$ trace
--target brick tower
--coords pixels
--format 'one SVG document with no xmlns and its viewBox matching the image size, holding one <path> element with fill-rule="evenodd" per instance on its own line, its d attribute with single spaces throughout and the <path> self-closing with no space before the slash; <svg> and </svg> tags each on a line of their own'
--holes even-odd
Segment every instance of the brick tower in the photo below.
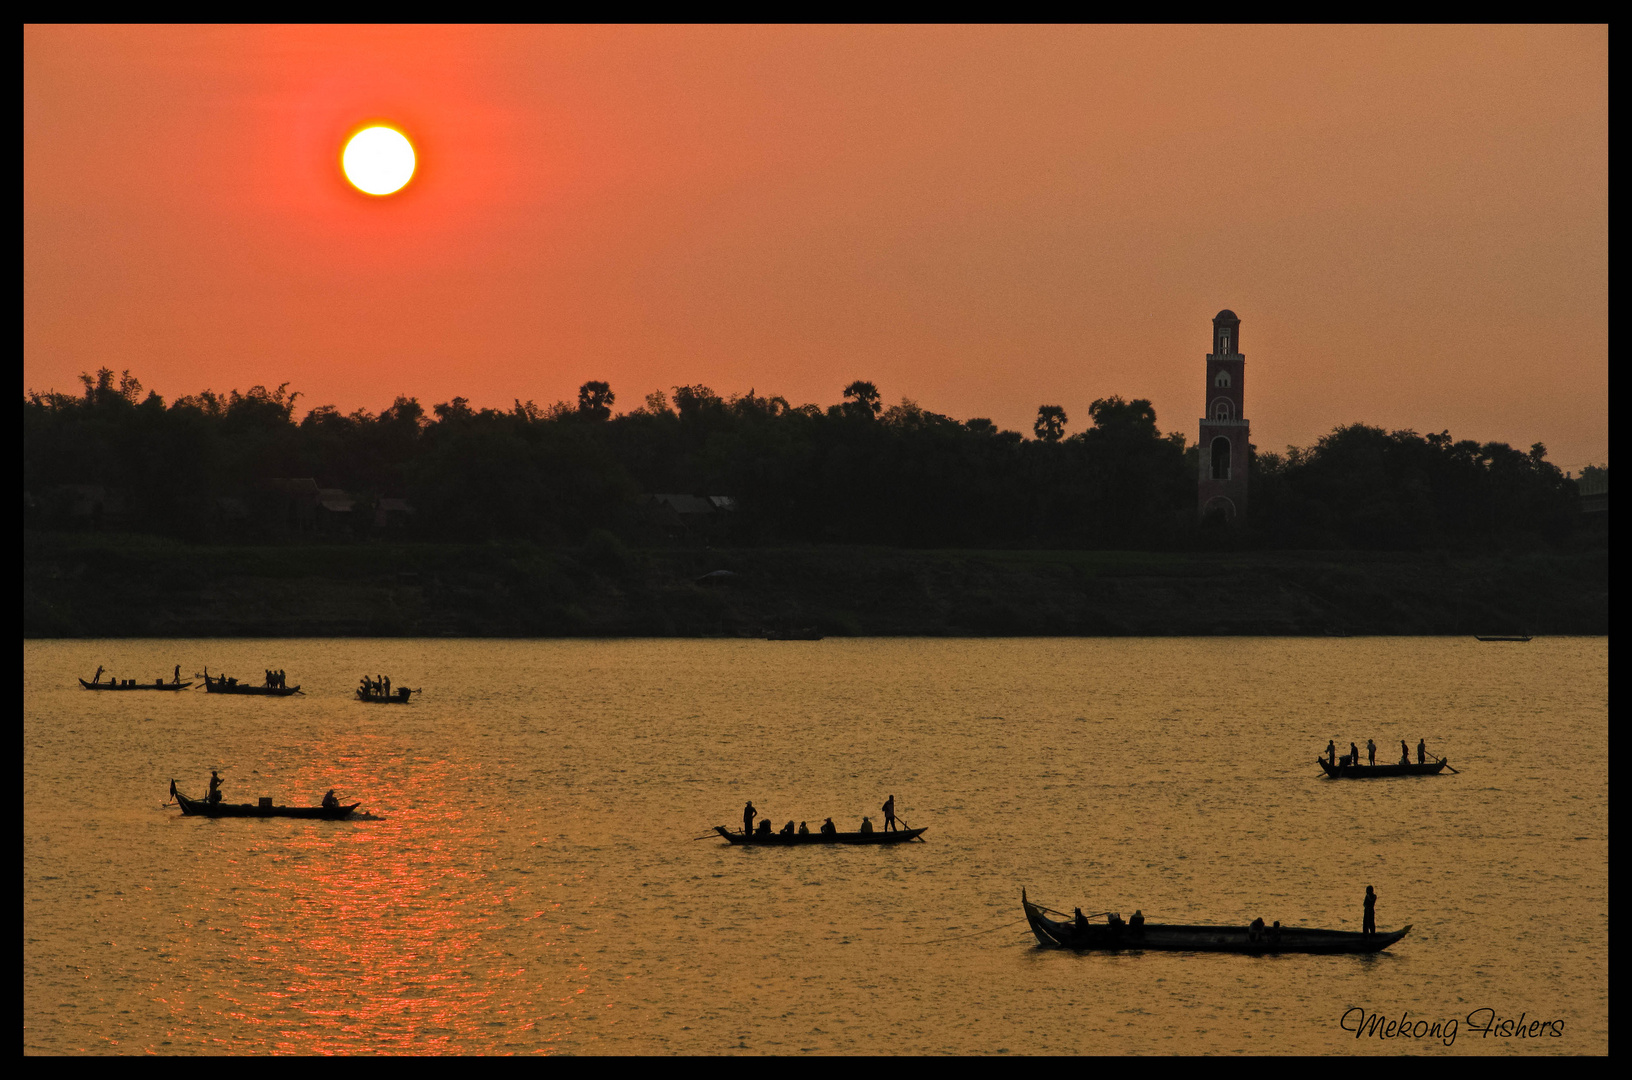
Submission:
<svg viewBox="0 0 1632 1080">
<path fill-rule="evenodd" d="M 1227 308 L 1213 318 L 1213 348 L 1206 358 L 1206 415 L 1200 420 L 1198 508 L 1202 518 L 1218 512 L 1231 521 L 1246 511 L 1249 425 L 1244 416 L 1244 355 L 1240 352 L 1239 319 Z"/>
</svg>

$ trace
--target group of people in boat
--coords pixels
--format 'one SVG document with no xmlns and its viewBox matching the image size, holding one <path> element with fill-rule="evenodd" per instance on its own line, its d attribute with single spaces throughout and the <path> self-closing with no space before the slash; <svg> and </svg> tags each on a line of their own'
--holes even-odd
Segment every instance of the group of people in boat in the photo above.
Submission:
<svg viewBox="0 0 1632 1080">
<path fill-rule="evenodd" d="M 1126 939 L 1135 941 L 1143 938 L 1145 921 L 1142 910 L 1136 910 L 1131 918 L 1125 921 L 1116 911 L 1103 913 L 1107 918 L 1112 937 L 1117 940 Z M 1089 919 L 1079 907 L 1074 909 L 1073 926 L 1075 932 L 1080 935 L 1087 935 L 1090 927 Z"/>
<path fill-rule="evenodd" d="M 1138 941 L 1144 937 L 1145 919 L 1141 910 L 1137 910 L 1125 923 L 1119 913 L 1113 912 L 1102 913 L 1107 917 L 1111 935 L 1114 940 Z M 1256 917 L 1247 928 L 1248 942 L 1256 944 L 1277 945 L 1282 942 L 1283 935 L 1281 923 L 1277 920 L 1267 926 L 1262 917 Z M 1375 907 L 1377 897 L 1373 886 L 1367 884 L 1363 904 L 1362 934 L 1376 934 Z M 1074 909 L 1073 928 L 1078 936 L 1086 937 L 1090 931 L 1089 917 L 1079 907 Z"/>
<path fill-rule="evenodd" d="M 365 696 L 387 697 L 391 696 L 391 682 L 389 677 L 381 675 L 374 677 L 364 675 L 360 680 L 360 689 Z"/>
<path fill-rule="evenodd" d="M 122 680 L 111 676 L 108 682 L 111 686 L 128 685 L 137 685 L 137 680 L 133 679 Z M 99 664 L 91 681 L 91 685 L 101 685 L 101 676 L 106 668 Z M 172 684 L 177 685 L 181 684 L 180 665 L 176 664 Z M 160 678 L 155 680 L 152 685 L 164 685 L 164 680 Z"/>
<path fill-rule="evenodd" d="M 282 689 L 287 687 L 285 673 L 282 669 L 277 670 L 266 669 L 265 674 L 265 685 L 269 687 Z"/>
<path fill-rule="evenodd" d="M 750 800 L 743 809 L 743 834 L 767 837 L 773 835 L 773 824 L 769 818 L 760 819 L 757 828 L 754 823 L 758 812 Z M 898 831 L 901 827 L 895 815 L 895 800 L 891 793 L 881 808 L 884 818 L 884 831 Z M 800 821 L 796 829 L 794 821 L 789 820 L 778 833 L 783 836 L 810 835 L 807 822 Z M 821 836 L 835 835 L 838 831 L 831 817 L 825 819 L 818 831 Z M 868 816 L 864 816 L 857 831 L 863 834 L 873 834 L 876 828 Z"/>
<path fill-rule="evenodd" d="M 1339 759 L 1335 741 L 1329 741 L 1326 753 L 1329 762 L 1333 765 L 1359 765 L 1360 751 L 1352 741 L 1348 752 Z M 1367 765 L 1376 765 L 1377 746 L 1374 740 L 1367 739 Z M 1427 764 L 1427 757 L 1425 739 L 1421 739 L 1416 749 L 1417 764 Z M 1411 765 L 1411 752 L 1406 741 L 1401 739 L 1402 755 L 1398 765 Z"/>
</svg>

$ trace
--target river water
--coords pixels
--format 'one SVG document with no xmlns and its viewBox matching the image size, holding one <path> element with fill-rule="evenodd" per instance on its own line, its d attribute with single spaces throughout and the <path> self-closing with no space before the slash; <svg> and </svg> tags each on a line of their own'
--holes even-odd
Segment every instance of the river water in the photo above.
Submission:
<svg viewBox="0 0 1632 1080">
<path fill-rule="evenodd" d="M 34 1053 L 1430 1053 L 1605 1053 L 1608 1049 L 1607 638 L 1481 644 L 1469 639 L 1268 638 L 744 641 L 238 640 L 24 641 L 24 1051 Z M 1283 923 L 1358 930 L 1365 884 L 1377 887 L 1379 927 L 1414 926 L 1389 952 L 1370 957 L 1064 953 L 1039 949 L 1020 921 L 1019 890 L 1056 909 L 1143 911 L 1151 922 Z M 895 848 L 738 849 L 700 836 L 754 802 L 764 816 L 854 827 L 889 795 L 927 842 Z M 254 678 L 279 667 L 306 692 L 288 699 L 81 691 L 74 680 L 102 666 L 148 681 L 176 665 Z M 364 803 L 362 821 L 198 820 L 164 807 L 170 778 L 195 796 L 218 767 L 229 801 L 315 803 L 328 787 Z M 1328 744 L 1370 739 L 1385 762 L 1422 737 L 1461 773 L 1363 782 L 1326 780 L 1313 760 Z M 408 707 L 364 705 L 348 697 L 364 669 L 426 691 Z M 1406 1023 L 1407 1036 L 1357 1033 L 1356 1009 Z M 1523 1015 L 1527 1037 L 1502 1037 L 1498 1021 Z M 1532 1020 L 1556 1021 L 1558 1034 L 1529 1035 Z"/>
</svg>

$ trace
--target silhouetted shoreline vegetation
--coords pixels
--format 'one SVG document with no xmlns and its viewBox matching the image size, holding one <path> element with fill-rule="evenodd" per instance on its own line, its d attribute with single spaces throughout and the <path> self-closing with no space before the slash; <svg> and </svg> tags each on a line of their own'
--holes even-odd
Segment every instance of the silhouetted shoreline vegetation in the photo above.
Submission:
<svg viewBox="0 0 1632 1080">
<path fill-rule="evenodd" d="M 630 548 L 606 532 L 575 548 L 511 541 L 476 544 L 384 541 L 339 544 L 195 545 L 144 535 L 26 532 L 23 636 L 28 637 L 662 636 L 735 637 L 810 627 L 828 635 L 1011 636 L 1040 635 L 1114 636 L 1456 634 L 1522 631 L 1543 634 L 1608 633 L 1607 548 L 1474 554 L 1438 552 L 1146 552 L 1066 550 L 938 550 L 826 545 L 792 548 Z"/>
<path fill-rule="evenodd" d="M 824 407 L 746 393 L 724 397 L 703 386 L 679 386 L 619 415 L 608 383 L 586 382 L 576 403 L 475 410 L 461 397 L 426 409 L 404 396 L 378 414 L 319 406 L 296 419 L 297 395 L 286 386 L 184 396 L 167 403 L 128 373 L 83 375 L 83 394 L 25 394 L 25 529 L 101 529 L 165 537 L 197 545 L 391 538 L 443 543 L 514 541 L 570 548 L 603 533 L 632 547 L 710 544 L 739 548 L 834 544 L 914 548 L 1007 548 L 1166 551 L 1233 549 L 1519 551 L 1568 546 L 1578 524 L 1577 489 L 1536 444 L 1529 449 L 1357 425 L 1339 427 L 1312 447 L 1252 454 L 1246 519 L 1225 530 L 1196 520 L 1196 452 L 1179 432 L 1161 432 L 1149 401 L 1110 397 L 1092 403 L 1087 428 L 1069 436 L 1063 408 L 1042 406 L 1031 439 L 981 418 L 959 421 L 905 402 L 885 408 L 873 383 L 852 382 L 839 403 Z"/>
</svg>

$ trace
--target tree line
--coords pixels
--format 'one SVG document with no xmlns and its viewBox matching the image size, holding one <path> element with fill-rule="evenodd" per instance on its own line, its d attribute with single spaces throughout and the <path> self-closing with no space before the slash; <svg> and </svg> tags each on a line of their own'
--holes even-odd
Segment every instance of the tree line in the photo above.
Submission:
<svg viewBox="0 0 1632 1080">
<path fill-rule="evenodd" d="M 835 543 L 923 547 L 1068 547 L 1165 549 L 1226 542 L 1261 546 L 1396 549 L 1561 542 L 1575 526 L 1576 488 L 1535 443 L 1527 453 L 1509 446 L 1358 425 L 1339 427 L 1310 447 L 1250 455 L 1248 519 L 1228 529 L 1196 520 L 1197 449 L 1179 432 L 1162 433 L 1149 400 L 1108 397 L 1091 403 L 1087 428 L 1069 436 L 1064 408 L 1042 405 L 1030 438 L 980 417 L 961 421 L 905 401 L 886 407 L 874 383 L 857 380 L 826 408 L 748 392 L 723 396 L 700 384 L 651 393 L 639 407 L 619 413 L 609 383 L 587 381 L 574 402 L 477 410 L 459 396 L 426 410 L 415 397 L 399 397 L 379 414 L 319 406 L 296 418 L 297 393 L 284 386 L 182 396 L 168 403 L 128 373 L 82 374 L 83 393 L 25 393 L 24 485 L 30 524 L 51 529 L 68 523 L 50 493 L 67 485 L 101 484 L 123 496 L 124 528 L 197 541 L 231 538 L 221 512 L 222 499 L 253 496 L 275 478 L 308 477 L 363 498 L 406 498 L 415 509 L 410 534 L 431 541 L 516 539 L 573 545 L 599 529 L 638 543 L 653 537 L 647 494 L 730 495 L 736 505 L 708 535 L 710 541 L 743 545 Z"/>
</svg>

